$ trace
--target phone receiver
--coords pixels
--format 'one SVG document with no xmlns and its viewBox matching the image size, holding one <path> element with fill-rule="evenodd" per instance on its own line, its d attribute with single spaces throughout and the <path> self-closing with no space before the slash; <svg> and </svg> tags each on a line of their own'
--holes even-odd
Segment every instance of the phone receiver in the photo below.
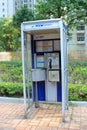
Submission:
<svg viewBox="0 0 87 130">
<path fill-rule="evenodd" d="M 49 59 L 49 67 L 51 70 L 52 66 L 52 59 Z"/>
</svg>

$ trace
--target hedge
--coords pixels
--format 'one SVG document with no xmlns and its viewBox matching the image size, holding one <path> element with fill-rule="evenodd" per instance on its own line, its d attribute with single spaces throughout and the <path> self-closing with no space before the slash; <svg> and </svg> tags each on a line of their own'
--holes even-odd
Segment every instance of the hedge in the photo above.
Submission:
<svg viewBox="0 0 87 130">
<path fill-rule="evenodd" d="M 19 97 L 23 96 L 23 83 L 19 83 L 5 82 L 0 82 L 0 96 L 6 96 L 10 97 L 11 96 L 15 97 Z"/>
<path fill-rule="evenodd" d="M 7 61 L 5 62 L 0 62 L 0 72 L 1 76 L 0 77 L 0 81 L 5 82 L 14 82 L 15 84 L 15 82 L 19 83 L 17 82 L 22 83 L 23 82 L 22 73 L 22 65 L 21 61 Z"/>
<path fill-rule="evenodd" d="M 23 96 L 23 86 L 22 69 L 22 65 L 21 61 L 7 61 L 5 62 L 0 62 L 0 82 L 1 80 L 0 85 L 0 96 L 4 96 L 19 97 Z M 69 100 L 80 101 L 86 101 L 87 99 L 87 84 L 86 86 L 87 82 L 87 61 L 71 61 L 73 62 L 69 62 L 68 66 L 69 74 Z M 30 88 L 32 86 L 30 82 L 29 84 Z"/>
<path fill-rule="evenodd" d="M 86 61 L 82 62 L 81 61 L 79 62 L 69 62 L 68 67 L 69 72 L 69 76 L 68 79 L 70 80 L 68 80 L 71 85 L 72 84 L 87 84 L 87 61 L 85 62 Z"/>
<path fill-rule="evenodd" d="M 77 101 L 87 101 L 87 85 L 85 84 L 69 84 L 69 100 L 72 101 L 70 100 Z"/>
<path fill-rule="evenodd" d="M 22 97 L 23 95 L 23 83 L 18 83 L 4 82 L 0 82 L 0 96 L 15 97 Z M 72 101 L 70 100 L 77 101 L 87 101 L 87 85 L 85 84 L 69 84 L 69 100 Z M 31 87 L 31 83 L 30 82 L 29 87 Z"/>
</svg>

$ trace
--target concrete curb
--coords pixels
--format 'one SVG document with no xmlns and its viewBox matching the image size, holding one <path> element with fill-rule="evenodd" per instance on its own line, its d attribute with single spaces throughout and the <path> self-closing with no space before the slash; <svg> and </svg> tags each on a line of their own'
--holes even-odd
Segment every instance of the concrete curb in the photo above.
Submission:
<svg viewBox="0 0 87 130">
<path fill-rule="evenodd" d="M 24 103 L 24 99 L 22 98 L 17 98 L 5 97 L 0 97 L 0 101 L 4 102 L 15 103 Z"/>
<path fill-rule="evenodd" d="M 69 103 L 71 103 L 77 106 L 87 106 L 87 101 L 69 101 Z"/>
<path fill-rule="evenodd" d="M 18 98 L 4 97 L 0 97 L 0 101 L 4 102 L 15 103 L 24 103 L 24 98 Z M 87 101 L 69 101 L 69 105 L 70 103 L 77 106 L 87 106 Z"/>
</svg>

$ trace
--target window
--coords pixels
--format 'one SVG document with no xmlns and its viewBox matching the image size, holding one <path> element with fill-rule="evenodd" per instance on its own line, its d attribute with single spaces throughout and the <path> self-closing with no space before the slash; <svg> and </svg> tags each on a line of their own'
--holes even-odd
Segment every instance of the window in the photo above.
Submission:
<svg viewBox="0 0 87 130">
<path fill-rule="evenodd" d="M 81 23 L 79 25 L 78 23 L 77 30 L 80 31 L 84 31 L 85 30 L 85 26 Z"/>
<path fill-rule="evenodd" d="M 4 13 L 3 15 L 3 19 L 5 17 Z"/>
<path fill-rule="evenodd" d="M 27 0 L 24 0 L 24 2 L 27 2 Z"/>
<path fill-rule="evenodd" d="M 4 3 L 1 4 L 4 6 Z"/>
<path fill-rule="evenodd" d="M 29 4 L 30 8 L 32 7 L 31 3 L 30 6 Z"/>
<path fill-rule="evenodd" d="M 69 36 L 67 39 L 67 41 L 71 41 L 72 40 L 72 36 Z"/>
<path fill-rule="evenodd" d="M 15 5 L 17 5 L 17 2 L 15 2 Z"/>
<path fill-rule="evenodd" d="M 21 1 L 21 4 L 23 4 L 23 1 Z"/>
<path fill-rule="evenodd" d="M 82 22 L 80 22 L 77 27 L 77 44 L 85 44 L 85 27 Z"/>
<path fill-rule="evenodd" d="M 4 12 L 5 10 L 3 7 L 2 11 Z"/>
<path fill-rule="evenodd" d="M 24 7 L 27 7 L 27 4 L 24 4 Z"/>
<path fill-rule="evenodd" d="M 78 43 L 80 41 L 85 41 L 85 37 L 84 33 L 77 33 L 77 39 Z"/>
</svg>

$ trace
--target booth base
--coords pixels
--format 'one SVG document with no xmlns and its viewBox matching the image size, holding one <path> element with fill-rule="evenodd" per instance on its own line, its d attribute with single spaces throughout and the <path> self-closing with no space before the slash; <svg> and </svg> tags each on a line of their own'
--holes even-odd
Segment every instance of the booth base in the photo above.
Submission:
<svg viewBox="0 0 87 130">
<path fill-rule="evenodd" d="M 49 100 L 46 100 L 46 93 L 45 92 L 47 91 L 45 90 L 45 81 L 37 82 L 37 90 L 38 90 L 38 101 L 47 101 L 47 102 L 52 102 L 53 103 L 54 102 L 55 103 L 55 102 L 62 102 L 62 87 L 61 87 L 61 83 L 57 83 L 57 86 L 56 86 L 56 93 L 57 93 L 57 97 L 56 97 L 57 99 L 55 101 L 52 100 L 50 100 L 53 99 L 51 96 L 51 95 L 53 96 L 53 94 L 50 94 L 50 97 L 49 98 L 50 98 Z M 35 86 L 35 82 L 33 82 L 33 101 L 35 102 L 36 101 L 36 86 Z M 55 94 L 54 96 L 56 96 Z M 46 88 L 46 89 L 48 89 Z M 51 88 L 50 88 L 51 89 Z M 50 90 L 51 91 L 51 90 Z M 52 91 L 53 92 L 53 91 Z M 48 96 L 49 96 L 49 95 Z"/>
<path fill-rule="evenodd" d="M 38 90 L 38 100 L 41 101 L 45 101 L 45 82 L 43 81 L 41 82 L 37 82 Z M 33 82 L 33 101 L 35 101 L 36 97 L 36 92 L 35 91 L 36 89 L 35 82 Z"/>
</svg>

